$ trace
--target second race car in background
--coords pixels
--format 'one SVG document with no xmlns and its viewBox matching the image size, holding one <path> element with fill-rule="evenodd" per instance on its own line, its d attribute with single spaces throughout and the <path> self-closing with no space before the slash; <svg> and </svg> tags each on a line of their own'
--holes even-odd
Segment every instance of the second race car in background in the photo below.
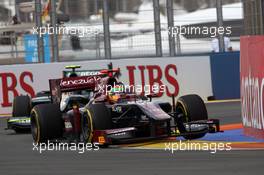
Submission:
<svg viewBox="0 0 264 175">
<path fill-rule="evenodd" d="M 18 133 L 23 132 L 30 132 L 31 127 L 30 122 L 30 113 L 33 107 L 40 104 L 46 104 L 51 103 L 51 96 L 50 91 L 40 91 L 42 92 L 38 92 L 34 98 L 29 97 L 28 95 L 24 95 L 16 96 L 13 101 L 12 112 L 12 117 L 7 120 L 7 129 L 11 129 Z M 69 66 L 65 66 L 66 70 L 63 70 L 62 75 L 63 73 L 63 77 L 72 77 L 81 76 L 96 75 L 100 73 L 100 70 L 75 70 L 82 67 L 78 65 L 71 65 Z M 88 102 L 89 100 L 89 93 L 82 91 L 80 95 L 82 95 Z"/>
</svg>

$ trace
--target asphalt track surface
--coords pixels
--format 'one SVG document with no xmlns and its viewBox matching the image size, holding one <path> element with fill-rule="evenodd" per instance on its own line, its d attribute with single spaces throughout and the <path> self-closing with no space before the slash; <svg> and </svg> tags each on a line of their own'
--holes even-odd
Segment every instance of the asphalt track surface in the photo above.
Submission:
<svg viewBox="0 0 264 175">
<path fill-rule="evenodd" d="M 0 121 L 0 175 L 19 174 L 25 175 L 34 174 L 66 174 L 77 175 L 86 174 L 93 175 L 102 174 L 106 175 L 117 174 L 131 174 L 135 175 L 140 174 L 162 175 L 167 174 L 190 174 L 194 175 L 211 174 L 221 175 L 226 174 L 255 174 L 253 175 L 263 174 L 264 168 L 263 164 L 264 150 L 239 150 L 223 151 L 212 154 L 207 151 L 178 151 L 173 153 L 162 150 L 134 149 L 128 148 L 113 148 L 101 149 L 98 151 L 87 151 L 81 154 L 75 151 L 46 151 L 41 154 L 33 148 L 31 135 L 25 134 L 16 134 L 12 131 L 4 131 L 6 124 L 3 118 Z M 240 114 L 240 107 L 239 102 L 233 102 L 229 103 L 217 103 L 207 104 L 209 117 L 216 118 L 220 118 L 222 123 L 226 124 L 233 123 L 237 123 L 241 121 Z"/>
</svg>

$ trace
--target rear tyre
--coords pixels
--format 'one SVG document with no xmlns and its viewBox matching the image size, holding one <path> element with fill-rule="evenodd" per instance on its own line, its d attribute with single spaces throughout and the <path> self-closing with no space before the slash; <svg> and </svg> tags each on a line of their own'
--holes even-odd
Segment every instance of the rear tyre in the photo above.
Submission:
<svg viewBox="0 0 264 175">
<path fill-rule="evenodd" d="M 13 102 L 12 115 L 14 117 L 23 117 L 28 116 L 30 115 L 31 107 L 31 100 L 29 96 L 25 96 L 21 95 L 23 96 L 18 96 L 14 98 Z"/>
<path fill-rule="evenodd" d="M 92 123 L 92 131 L 95 130 L 102 130 L 111 129 L 112 127 L 112 121 L 110 113 L 108 109 L 105 104 L 99 103 L 97 104 L 92 104 L 87 107 L 87 112 L 88 116 L 90 116 Z M 109 146 L 108 143 L 104 143 L 104 144 L 99 143 L 101 148 L 106 148 Z M 92 137 L 91 135 L 90 140 L 92 143 Z"/>
<path fill-rule="evenodd" d="M 93 128 L 96 130 L 100 130 L 111 129 L 112 127 L 112 121 L 110 113 L 108 109 L 105 104 L 99 103 L 97 104 L 92 104 L 87 107 L 89 108 L 87 108 L 91 115 L 93 120 Z"/>
<path fill-rule="evenodd" d="M 63 129 L 63 124 L 61 112 L 58 104 L 41 104 L 37 105 L 32 109 L 31 114 L 31 131 L 34 142 L 37 143 L 47 142 L 48 140 L 60 138 L 62 137 Z"/>
<path fill-rule="evenodd" d="M 178 113 L 181 117 L 177 119 L 177 125 L 179 130 L 181 134 L 185 134 L 182 136 L 186 139 L 190 140 L 200 138 L 204 136 L 207 132 L 207 130 L 202 131 L 195 133 L 196 132 L 188 133 L 185 123 L 202 120 L 207 120 L 208 118 L 207 110 L 205 105 L 203 101 L 200 96 L 196 95 L 187 95 L 179 98 L 176 105 L 176 110 Z"/>
<path fill-rule="evenodd" d="M 92 116 L 89 110 L 88 109 L 83 113 L 82 117 L 81 126 L 82 130 L 81 135 L 81 142 L 86 143 L 92 143 L 93 133 L 93 129 L 94 129 Z"/>
</svg>

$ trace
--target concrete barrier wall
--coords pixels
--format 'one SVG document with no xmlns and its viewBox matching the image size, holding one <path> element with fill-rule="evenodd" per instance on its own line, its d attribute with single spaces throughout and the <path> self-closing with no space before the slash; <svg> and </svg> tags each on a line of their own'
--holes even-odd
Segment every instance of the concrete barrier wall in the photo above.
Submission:
<svg viewBox="0 0 264 175">
<path fill-rule="evenodd" d="M 140 58 L 112 60 L 113 65 L 120 68 L 122 74 L 120 78 L 125 84 L 145 85 L 156 84 L 164 84 L 166 88 L 165 92 L 161 93 L 161 97 L 157 100 L 171 101 L 170 96 L 174 95 L 178 97 L 187 94 L 199 94 L 205 101 L 208 96 L 212 96 L 211 72 L 210 65 L 210 60 L 209 56 L 187 56 L 186 57 L 182 57 Z M 21 94 L 28 94 L 33 97 L 38 91 L 49 89 L 48 79 L 57 78 L 62 77 L 62 71 L 66 65 L 74 64 L 78 64 L 82 65 L 82 69 L 90 70 L 107 68 L 108 60 L 99 60 L 95 61 L 71 62 L 58 63 L 40 64 L 15 65 L 0 66 L 0 114 L 5 114 L 11 112 L 12 101 L 15 96 Z"/>
<path fill-rule="evenodd" d="M 264 36 L 246 36 L 241 38 L 241 77 L 240 75 L 241 81 L 241 91 L 242 113 L 242 117 L 244 128 L 245 134 L 260 138 L 264 138 L 264 112 L 263 108 L 264 104 L 264 49 Z"/>
</svg>

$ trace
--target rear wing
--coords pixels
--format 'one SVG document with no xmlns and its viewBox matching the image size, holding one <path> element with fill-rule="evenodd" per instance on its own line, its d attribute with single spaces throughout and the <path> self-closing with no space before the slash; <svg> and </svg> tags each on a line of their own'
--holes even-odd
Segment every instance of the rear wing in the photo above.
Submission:
<svg viewBox="0 0 264 175">
<path fill-rule="evenodd" d="M 107 69 L 90 71 L 86 71 L 82 72 L 88 74 L 88 76 L 67 77 L 62 78 L 58 79 L 50 79 L 49 81 L 51 96 L 52 103 L 56 103 L 59 104 L 61 100 L 61 96 L 63 92 L 67 92 L 85 90 L 95 91 L 96 88 L 101 79 L 107 77 L 112 78 L 116 77 L 120 75 L 120 69 L 114 69 L 110 68 L 112 69 Z M 75 73 L 79 72 L 80 73 L 83 71 L 75 71 Z"/>
<path fill-rule="evenodd" d="M 64 92 L 69 92 L 81 90 L 87 90 L 94 91 L 97 84 L 100 81 L 101 77 L 101 76 L 97 75 L 99 76 L 89 76 L 75 77 L 56 79 L 50 79 L 49 81 L 51 96 L 52 103 L 56 103 L 59 104 L 61 99 L 61 94 Z"/>
</svg>

